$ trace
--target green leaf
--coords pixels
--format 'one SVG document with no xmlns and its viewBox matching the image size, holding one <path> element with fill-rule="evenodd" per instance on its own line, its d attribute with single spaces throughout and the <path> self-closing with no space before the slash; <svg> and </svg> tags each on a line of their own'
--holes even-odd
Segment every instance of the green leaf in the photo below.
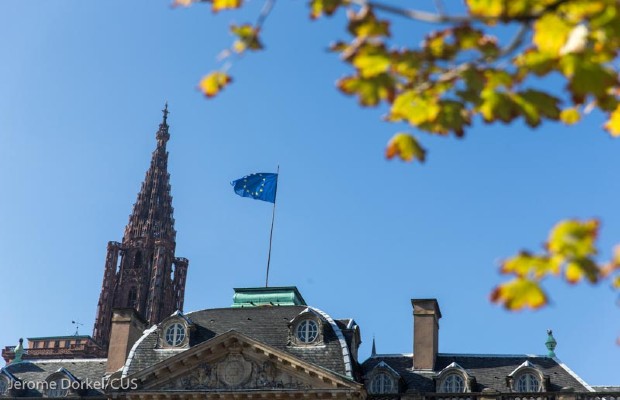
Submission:
<svg viewBox="0 0 620 400">
<path fill-rule="evenodd" d="M 555 57 L 551 56 L 547 53 L 538 51 L 533 49 L 529 49 L 515 57 L 513 64 L 519 68 L 519 76 L 523 77 L 530 73 L 533 73 L 538 76 L 544 76 L 553 70 L 557 65 L 557 61 Z"/>
<path fill-rule="evenodd" d="M 559 101 L 560 100 L 546 93 L 530 89 L 523 92 L 520 92 L 513 94 L 512 98 L 517 106 L 520 108 L 521 112 L 529 126 L 535 127 L 539 125 L 542 117 L 554 120 L 558 120 L 560 111 L 558 105 Z"/>
<path fill-rule="evenodd" d="M 578 104 L 583 103 L 587 95 L 592 95 L 597 98 L 605 98 L 608 91 L 618 85 L 618 81 L 615 72 L 609 69 L 600 64 L 592 62 L 586 55 L 569 54 L 561 58 L 560 64 L 563 73 L 569 80 L 568 90 L 572 93 L 573 101 Z"/>
<path fill-rule="evenodd" d="M 418 128 L 437 134 L 447 134 L 450 132 L 454 132 L 459 137 L 464 136 L 464 128 L 466 125 L 470 125 L 470 118 L 469 114 L 461 102 L 450 100 L 441 100 L 438 102 L 439 112 L 436 117 L 436 118 L 420 124 Z"/>
<path fill-rule="evenodd" d="M 394 82 L 393 78 L 387 74 L 383 73 L 369 78 L 354 76 L 344 78 L 339 81 L 337 85 L 342 92 L 348 95 L 357 95 L 362 106 L 374 106 L 383 100 L 391 102 L 394 98 L 395 93 Z"/>
<path fill-rule="evenodd" d="M 477 109 L 481 114 L 486 122 L 492 122 L 498 120 L 507 123 L 511 121 L 519 115 L 519 110 L 517 106 L 508 94 L 490 89 L 485 89 L 481 94 L 481 104 Z"/>
</svg>

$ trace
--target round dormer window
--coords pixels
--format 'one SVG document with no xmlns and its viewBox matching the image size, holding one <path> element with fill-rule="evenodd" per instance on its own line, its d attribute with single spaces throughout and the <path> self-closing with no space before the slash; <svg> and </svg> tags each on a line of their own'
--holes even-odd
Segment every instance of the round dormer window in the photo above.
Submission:
<svg viewBox="0 0 620 400">
<path fill-rule="evenodd" d="M 515 388 L 517 392 L 536 392 L 540 391 L 540 382 L 538 378 L 534 374 L 530 373 L 523 373 L 517 378 Z"/>
<path fill-rule="evenodd" d="M 176 323 L 171 325 L 166 329 L 165 334 L 165 339 L 167 344 L 171 346 L 178 346 L 182 344 L 186 336 L 185 328 L 181 323 Z"/>
<path fill-rule="evenodd" d="M 318 326 L 316 322 L 310 319 L 301 321 L 297 327 L 296 332 L 297 339 L 303 343 L 312 343 L 317 339 L 318 335 Z"/>
<path fill-rule="evenodd" d="M 464 379 L 460 374 L 456 373 L 452 373 L 445 377 L 446 378 L 442 381 L 441 388 L 441 392 L 448 393 L 463 393 L 465 388 Z"/>
</svg>

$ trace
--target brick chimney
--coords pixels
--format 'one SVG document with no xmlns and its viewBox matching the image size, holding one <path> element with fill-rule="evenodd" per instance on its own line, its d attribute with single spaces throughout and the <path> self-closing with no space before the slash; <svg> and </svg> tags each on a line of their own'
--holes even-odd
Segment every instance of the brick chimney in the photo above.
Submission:
<svg viewBox="0 0 620 400">
<path fill-rule="evenodd" d="M 439 321 L 441 314 L 438 303 L 436 299 L 412 299 L 414 322 L 414 336 L 413 340 L 414 360 L 414 369 L 422 369 L 433 370 L 435 365 L 436 358 L 438 351 L 438 339 Z"/>
<path fill-rule="evenodd" d="M 133 345 L 141 336 L 146 326 L 146 322 L 133 308 L 123 308 L 112 310 L 112 318 L 109 343 L 106 373 L 112 373 L 117 371 L 124 366 L 127 357 Z"/>
</svg>

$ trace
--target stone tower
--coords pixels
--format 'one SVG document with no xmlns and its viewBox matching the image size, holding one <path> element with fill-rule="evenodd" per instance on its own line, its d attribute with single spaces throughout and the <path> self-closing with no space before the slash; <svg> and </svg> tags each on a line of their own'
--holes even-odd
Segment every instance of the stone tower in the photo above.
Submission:
<svg viewBox="0 0 620 400">
<path fill-rule="evenodd" d="M 141 187 L 124 233 L 122 243 L 112 241 L 108 243 L 102 288 L 97 308 L 93 337 L 104 349 L 108 348 L 111 326 L 112 310 L 116 308 L 133 308 L 150 326 L 157 323 L 177 310 L 182 310 L 183 306 L 188 259 L 175 257 L 176 235 L 174 224 L 171 190 L 167 168 L 168 158 L 166 147 L 169 136 L 167 120 L 168 111 L 167 104 L 163 112 L 163 119 L 156 134 L 157 146 L 152 155 L 151 163 Z"/>
</svg>

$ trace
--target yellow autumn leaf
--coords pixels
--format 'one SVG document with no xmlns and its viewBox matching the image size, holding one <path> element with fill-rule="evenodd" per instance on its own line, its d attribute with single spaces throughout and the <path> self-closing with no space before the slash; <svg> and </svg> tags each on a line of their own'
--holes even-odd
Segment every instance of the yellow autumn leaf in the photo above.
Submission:
<svg viewBox="0 0 620 400">
<path fill-rule="evenodd" d="M 213 97 L 219 93 L 222 89 L 232 81 L 231 77 L 227 73 L 216 71 L 218 72 L 213 72 L 203 77 L 199 83 L 198 87 L 205 96 L 209 98 Z"/>
<path fill-rule="evenodd" d="M 597 251 L 595 244 L 598 232 L 599 222 L 595 219 L 585 221 L 573 220 L 565 220 L 558 223 L 551 231 L 546 246 L 548 251 L 553 254 L 566 258 L 575 259 L 580 259 L 589 257 L 595 255 Z"/>
<path fill-rule="evenodd" d="M 610 136 L 616 137 L 620 136 L 620 105 L 618 105 L 616 109 L 612 112 L 610 114 L 609 120 L 604 124 L 605 129 L 612 135 Z"/>
<path fill-rule="evenodd" d="M 344 93 L 348 95 L 358 95 L 360 104 L 364 106 L 374 106 L 383 100 L 392 102 L 395 92 L 395 83 L 393 78 L 387 74 L 381 74 L 370 78 L 366 78 L 355 76 L 346 77 L 340 80 L 337 84 L 338 88 Z"/>
<path fill-rule="evenodd" d="M 440 107 L 438 103 L 438 99 L 434 97 L 424 96 L 414 91 L 409 90 L 402 93 L 396 97 L 391 108 L 390 113 L 386 118 L 390 121 L 398 121 L 403 120 L 408 121 L 411 125 L 416 126 L 429 122 L 434 121 L 440 113 Z"/>
<path fill-rule="evenodd" d="M 514 274 L 517 276 L 525 278 L 529 276 L 539 279 L 548 274 L 556 274 L 559 272 L 560 266 L 557 260 L 545 256 L 533 255 L 527 252 L 523 251 L 516 256 L 508 259 L 503 262 L 500 269 L 500 272 L 506 274 Z"/>
<path fill-rule="evenodd" d="M 386 156 L 389 160 L 398 155 L 403 161 L 412 161 L 413 159 L 417 159 L 421 162 L 425 162 L 426 151 L 421 147 L 416 139 L 412 135 L 405 133 L 397 133 L 389 140 L 386 150 Z"/>
<path fill-rule="evenodd" d="M 315 19 L 319 17 L 324 14 L 330 16 L 341 6 L 349 2 L 346 0 L 310 0 L 311 15 L 311 19 Z"/>
<path fill-rule="evenodd" d="M 476 16 L 487 17 L 498 17 L 503 14 L 504 10 L 504 6 L 506 2 L 502 0 L 465 0 L 471 14 Z"/>
<path fill-rule="evenodd" d="M 244 24 L 242 25 L 232 25 L 230 29 L 233 34 L 238 38 L 233 45 L 233 50 L 238 53 L 241 53 L 248 49 L 251 50 L 260 50 L 264 48 L 258 37 L 259 29 L 249 24 Z"/>
<path fill-rule="evenodd" d="M 581 116 L 579 112 L 576 108 L 572 107 L 573 108 L 568 108 L 561 111 L 560 116 L 560 120 L 566 124 L 568 125 L 572 125 L 578 122 L 581 118 Z"/>
<path fill-rule="evenodd" d="M 565 277 L 569 283 L 574 284 L 580 281 L 585 277 L 589 282 L 594 283 L 598 282 L 601 272 L 597 264 L 591 258 L 582 258 L 580 259 L 575 259 L 568 263 L 565 270 Z"/>
<path fill-rule="evenodd" d="M 243 0 L 212 0 L 212 11 L 214 12 L 218 12 L 223 10 L 240 8 L 242 6 Z"/>
<path fill-rule="evenodd" d="M 502 284 L 496 287 L 491 294 L 491 301 L 502 304 L 505 308 L 515 311 L 527 308 L 537 309 L 547 304 L 547 297 L 541 288 L 538 282 L 522 278 L 517 278 L 513 280 Z"/>
<path fill-rule="evenodd" d="M 573 27 L 557 14 L 551 13 L 545 14 L 534 23 L 534 32 L 533 41 L 541 52 L 547 53 L 556 57 L 560 52 L 560 51 L 567 42 L 569 35 L 573 28 Z"/>
<path fill-rule="evenodd" d="M 384 45 L 367 44 L 360 47 L 357 52 L 353 56 L 352 63 L 358 70 L 361 76 L 367 78 L 386 72 L 389 67 L 391 62 L 389 54 L 386 50 Z"/>
<path fill-rule="evenodd" d="M 350 10 L 347 15 L 349 19 L 348 30 L 352 35 L 358 38 L 362 38 L 378 36 L 390 36 L 389 29 L 389 22 L 384 20 L 378 20 L 370 7 L 366 6 L 367 7 L 362 7 L 358 13 L 356 13 Z"/>
</svg>

